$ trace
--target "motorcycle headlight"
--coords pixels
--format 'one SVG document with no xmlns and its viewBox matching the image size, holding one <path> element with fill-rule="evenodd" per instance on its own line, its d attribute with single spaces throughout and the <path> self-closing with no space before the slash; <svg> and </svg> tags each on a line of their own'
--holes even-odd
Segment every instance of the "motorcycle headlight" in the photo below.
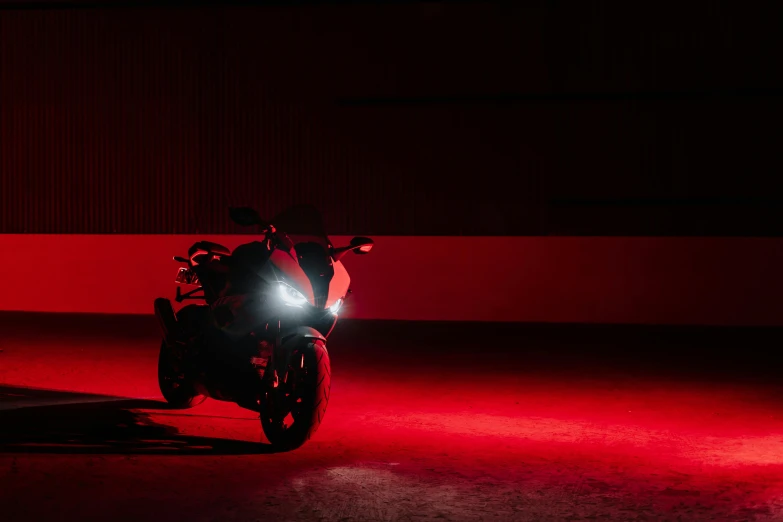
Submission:
<svg viewBox="0 0 783 522">
<path fill-rule="evenodd" d="M 300 292 L 289 285 L 283 283 L 279 283 L 279 291 L 281 298 L 287 306 L 301 307 L 308 302 L 307 298 Z"/>
<path fill-rule="evenodd" d="M 341 298 L 334 303 L 329 307 L 329 311 L 332 313 L 336 314 L 340 309 L 343 303 L 343 299 Z"/>
</svg>

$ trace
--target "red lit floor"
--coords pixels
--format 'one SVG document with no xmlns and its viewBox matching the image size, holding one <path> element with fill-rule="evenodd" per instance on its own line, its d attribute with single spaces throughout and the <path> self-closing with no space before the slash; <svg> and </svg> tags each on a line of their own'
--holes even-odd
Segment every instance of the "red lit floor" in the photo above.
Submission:
<svg viewBox="0 0 783 522">
<path fill-rule="evenodd" d="M 189 411 L 166 410 L 159 398 L 155 371 L 158 343 L 152 318 L 62 317 L 5 314 L 0 321 L 0 521 L 37 520 L 251 521 L 262 520 L 783 520 L 783 383 L 775 366 L 779 359 L 758 348 L 766 336 L 715 332 L 667 333 L 581 329 L 563 333 L 556 328 L 493 331 L 488 325 L 468 337 L 453 326 L 426 326 L 374 323 L 340 325 L 329 345 L 333 367 L 333 394 L 326 418 L 315 439 L 294 453 L 268 454 L 258 422 L 251 413 L 229 404 L 210 401 Z"/>
</svg>

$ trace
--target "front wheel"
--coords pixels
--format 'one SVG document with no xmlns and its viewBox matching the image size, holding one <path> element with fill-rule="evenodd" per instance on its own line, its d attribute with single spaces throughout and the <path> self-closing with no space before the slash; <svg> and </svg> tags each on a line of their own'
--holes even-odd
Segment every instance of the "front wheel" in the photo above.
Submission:
<svg viewBox="0 0 783 522">
<path fill-rule="evenodd" d="M 207 397 L 196 392 L 193 383 L 180 371 L 175 366 L 174 361 L 174 357 L 165 341 L 161 345 L 158 364 L 158 378 L 160 391 L 170 406 L 180 409 L 185 409 L 194 407 L 204 402 Z"/>
<path fill-rule="evenodd" d="M 298 448 L 311 438 L 323 421 L 330 395 L 331 373 L 329 356 L 323 341 L 303 338 L 298 346 L 293 348 L 282 367 L 278 365 L 278 386 L 265 392 L 261 399 L 261 421 L 263 430 L 270 443 L 279 449 L 290 450 Z"/>
</svg>

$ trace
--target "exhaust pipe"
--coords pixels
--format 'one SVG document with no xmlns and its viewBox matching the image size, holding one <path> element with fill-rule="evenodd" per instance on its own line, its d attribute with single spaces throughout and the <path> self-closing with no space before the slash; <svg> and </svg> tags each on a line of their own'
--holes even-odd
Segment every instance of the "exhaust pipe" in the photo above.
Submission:
<svg viewBox="0 0 783 522">
<path fill-rule="evenodd" d="M 162 297 L 156 299 L 154 302 L 155 315 L 158 320 L 164 340 L 170 346 L 176 343 L 181 337 L 181 332 L 173 309 L 170 300 Z"/>
</svg>

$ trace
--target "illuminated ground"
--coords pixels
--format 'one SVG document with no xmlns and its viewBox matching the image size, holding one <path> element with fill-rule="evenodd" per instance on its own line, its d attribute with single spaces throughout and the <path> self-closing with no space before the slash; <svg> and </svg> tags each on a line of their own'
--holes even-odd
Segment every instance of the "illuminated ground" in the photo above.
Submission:
<svg viewBox="0 0 783 522">
<path fill-rule="evenodd" d="M 456 326 L 342 323 L 330 343 L 334 376 L 332 398 L 325 422 L 314 441 L 293 453 L 269 454 L 252 414 L 232 405 L 210 401 L 192 411 L 168 411 L 160 401 L 156 380 L 157 333 L 152 318 L 54 317 L 4 314 L 0 324 L 0 520 L 182 520 L 193 521 L 316 520 L 783 520 L 783 379 L 779 379 L 781 358 L 767 353 L 781 347 L 779 332 L 724 332 L 533 328 L 460 332 Z"/>
</svg>

